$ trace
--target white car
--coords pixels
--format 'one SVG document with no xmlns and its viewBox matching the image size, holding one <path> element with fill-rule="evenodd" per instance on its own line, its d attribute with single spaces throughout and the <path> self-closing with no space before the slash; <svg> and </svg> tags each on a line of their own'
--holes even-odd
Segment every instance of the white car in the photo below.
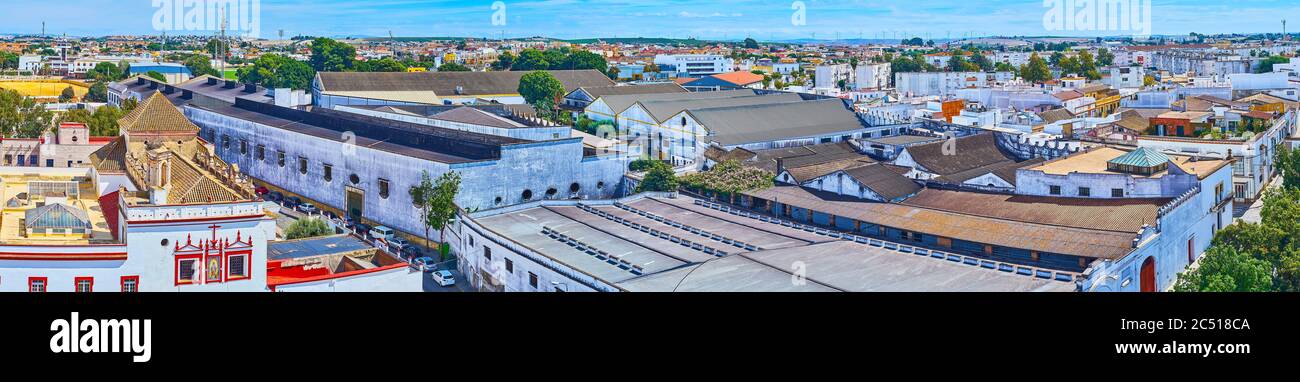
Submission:
<svg viewBox="0 0 1300 382">
<path fill-rule="evenodd" d="M 433 280 L 439 285 L 445 287 L 451 286 L 455 284 L 454 275 L 450 271 L 446 270 L 438 270 L 431 273 Z"/>
</svg>

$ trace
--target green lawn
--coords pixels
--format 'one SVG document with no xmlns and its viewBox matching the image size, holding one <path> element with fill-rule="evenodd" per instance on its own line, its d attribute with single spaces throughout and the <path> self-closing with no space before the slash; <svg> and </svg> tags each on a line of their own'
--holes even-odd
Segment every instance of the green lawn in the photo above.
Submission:
<svg viewBox="0 0 1300 382">
<path fill-rule="evenodd" d="M 223 74 L 224 79 L 230 79 L 232 80 L 237 79 L 236 74 L 236 70 L 234 69 L 226 69 Z"/>
</svg>

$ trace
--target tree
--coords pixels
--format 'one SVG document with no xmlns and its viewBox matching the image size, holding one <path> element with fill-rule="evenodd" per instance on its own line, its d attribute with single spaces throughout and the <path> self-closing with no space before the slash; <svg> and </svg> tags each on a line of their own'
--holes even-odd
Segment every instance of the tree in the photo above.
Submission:
<svg viewBox="0 0 1300 382">
<path fill-rule="evenodd" d="M 62 90 L 58 99 L 60 103 L 65 103 L 70 102 L 74 100 L 76 96 L 75 90 L 71 86 L 67 86 Z"/>
<path fill-rule="evenodd" d="M 995 70 L 995 65 L 988 57 L 976 51 L 973 55 L 970 61 L 973 64 L 978 67 L 980 71 L 989 72 Z"/>
<path fill-rule="evenodd" d="M 355 65 L 356 49 L 350 45 L 328 38 L 315 38 L 311 44 L 311 52 L 310 65 L 315 71 L 334 72 L 350 71 L 354 69 Z"/>
<path fill-rule="evenodd" d="M 211 61 L 208 57 L 201 55 L 190 55 L 183 60 L 182 62 L 190 71 L 192 75 L 196 77 L 206 75 L 221 77 L 221 73 L 211 66 Z"/>
<path fill-rule="evenodd" d="M 654 164 L 647 170 L 642 180 L 636 188 L 636 192 L 671 192 L 677 190 L 679 183 L 671 166 L 661 161 L 653 161 Z"/>
<path fill-rule="evenodd" d="M 107 84 L 103 81 L 99 81 L 91 85 L 84 99 L 86 102 L 107 102 Z"/>
<path fill-rule="evenodd" d="M 378 60 L 366 61 L 356 63 L 357 71 L 364 72 L 404 72 L 407 70 L 407 66 L 389 57 L 386 57 Z"/>
<path fill-rule="evenodd" d="M 1222 247 L 1210 248 L 1202 259 L 1197 269 L 1181 273 L 1174 289 L 1179 292 L 1264 292 L 1272 290 L 1273 284 L 1270 265 L 1266 262 L 1230 248 Z"/>
<path fill-rule="evenodd" d="M 87 72 L 87 78 L 90 78 L 100 82 L 111 81 L 118 81 L 124 79 L 126 76 L 125 68 L 122 68 L 110 62 L 100 62 L 93 68 Z"/>
<path fill-rule="evenodd" d="M 1035 83 L 1039 83 L 1048 81 L 1052 79 L 1051 71 L 1047 64 L 1047 62 L 1040 57 L 1036 53 L 1031 55 L 1029 62 L 1021 67 L 1020 71 L 1020 75 L 1024 80 Z"/>
<path fill-rule="evenodd" d="M 1098 66 L 1105 67 L 1113 65 L 1115 57 L 1115 55 L 1106 48 L 1100 48 L 1096 57 L 1097 62 Z"/>
<path fill-rule="evenodd" d="M 443 173 L 437 180 L 433 180 L 427 171 L 423 171 L 420 184 L 412 188 L 410 192 L 413 202 L 421 209 L 422 223 L 426 226 L 425 239 L 429 240 L 429 231 L 434 229 L 438 230 L 444 243 L 446 242 L 445 230 L 454 220 L 459 209 L 455 204 L 455 199 L 460 187 L 461 181 L 459 173 L 453 172 Z M 439 252 L 445 254 L 442 247 Z"/>
<path fill-rule="evenodd" d="M 235 73 L 238 80 L 245 83 L 254 83 L 270 88 L 288 88 L 305 90 L 309 88 L 315 76 L 315 71 L 306 63 L 292 59 L 288 57 L 274 54 L 267 54 L 260 57 L 249 66 L 240 69 Z"/>
<path fill-rule="evenodd" d="M 27 138 L 37 138 L 49 128 L 53 119 L 53 114 L 42 105 L 29 98 L 22 95 L 16 91 L 7 89 L 0 89 L 0 134 L 6 137 Z"/>
<path fill-rule="evenodd" d="M 318 218 L 306 218 L 294 221 L 285 231 L 285 236 L 287 240 L 292 240 L 322 236 L 328 235 L 332 233 L 331 228 L 322 220 Z"/>
<path fill-rule="evenodd" d="M 1289 58 L 1282 56 L 1271 56 L 1261 61 L 1259 68 L 1256 71 L 1256 73 L 1268 73 L 1273 71 L 1274 65 L 1279 64 L 1285 64 L 1289 62 Z"/>
<path fill-rule="evenodd" d="M 17 69 L 19 61 L 19 56 L 13 53 L 7 52 L 0 52 L 0 69 Z"/>
<path fill-rule="evenodd" d="M 560 98 L 564 93 L 564 85 L 550 73 L 542 71 L 534 71 L 521 77 L 518 89 L 519 94 L 523 96 L 527 103 L 532 104 L 539 114 L 545 116 L 550 116 L 555 110 Z"/>
<path fill-rule="evenodd" d="M 1300 189 L 1300 150 L 1296 150 L 1290 149 L 1288 145 L 1279 145 L 1278 151 L 1277 149 L 1275 162 L 1277 167 L 1283 178 L 1283 187 Z"/>
<path fill-rule="evenodd" d="M 447 72 L 466 72 L 471 71 L 471 69 L 463 65 L 454 62 L 450 62 L 442 65 L 443 66 L 438 67 L 438 71 Z"/>
<path fill-rule="evenodd" d="M 604 74 L 607 74 L 608 68 L 608 64 L 606 60 L 603 56 L 587 51 L 578 51 L 570 54 L 561 61 L 559 67 L 553 67 L 550 69 L 565 70 L 581 70 L 592 69 L 597 70 Z"/>
<path fill-rule="evenodd" d="M 967 61 L 965 57 L 960 55 L 954 55 L 949 61 L 948 70 L 954 72 L 971 72 L 980 70 L 980 66 Z"/>
<path fill-rule="evenodd" d="M 1254 288 L 1263 284 L 1257 278 L 1259 263 L 1264 265 L 1263 273 L 1271 277 L 1271 286 L 1265 290 L 1291 292 L 1300 291 L 1300 239 L 1300 193 L 1300 189 L 1287 187 L 1267 191 L 1263 199 L 1262 220 L 1258 223 L 1238 222 L 1219 231 L 1215 236 L 1207 253 L 1216 254 L 1223 259 L 1210 259 L 1209 255 L 1202 260 L 1204 264 L 1195 271 L 1180 274 L 1179 285 L 1188 284 L 1183 290 L 1204 291 L 1239 290 L 1243 288 Z M 1230 251 L 1250 257 L 1254 262 L 1235 258 L 1222 251 Z"/>
<path fill-rule="evenodd" d="M 163 82 L 167 82 L 167 80 L 166 76 L 161 73 L 156 71 L 151 70 L 146 73 L 146 76 L 157 80 Z"/>
<path fill-rule="evenodd" d="M 73 109 L 65 113 L 60 117 L 59 122 L 76 122 L 86 124 L 89 129 L 92 136 L 115 136 L 119 135 L 119 127 L 117 121 L 127 113 L 121 109 L 110 105 L 98 107 L 93 114 L 85 109 Z"/>
<path fill-rule="evenodd" d="M 760 47 L 758 43 L 755 39 L 751 38 L 746 38 L 744 41 L 744 45 L 746 49 L 759 49 Z"/>
<path fill-rule="evenodd" d="M 509 71 L 514 64 L 516 57 L 512 52 L 507 51 L 498 56 L 497 61 L 493 62 L 491 65 L 492 70 L 503 71 Z"/>
<path fill-rule="evenodd" d="M 513 64 L 510 70 L 519 71 L 549 70 L 553 64 L 547 60 L 546 55 L 541 51 L 534 49 L 525 49 L 520 54 Z"/>
</svg>

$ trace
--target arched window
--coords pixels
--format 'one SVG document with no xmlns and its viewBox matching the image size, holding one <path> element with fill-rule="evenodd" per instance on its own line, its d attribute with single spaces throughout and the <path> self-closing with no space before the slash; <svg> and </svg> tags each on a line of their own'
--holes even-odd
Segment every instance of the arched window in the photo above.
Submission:
<svg viewBox="0 0 1300 382">
<path fill-rule="evenodd" d="M 572 193 L 576 193 L 580 191 L 580 184 L 575 182 L 570 185 L 569 190 Z"/>
<path fill-rule="evenodd" d="M 529 189 L 527 189 L 522 192 L 521 196 L 523 200 L 523 201 L 527 201 L 531 200 L 533 196 L 533 192 Z"/>
</svg>

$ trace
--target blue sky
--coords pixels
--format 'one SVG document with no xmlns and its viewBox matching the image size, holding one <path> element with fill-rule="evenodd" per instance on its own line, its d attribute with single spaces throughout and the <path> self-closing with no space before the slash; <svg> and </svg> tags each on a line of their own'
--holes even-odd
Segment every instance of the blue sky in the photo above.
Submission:
<svg viewBox="0 0 1300 382">
<path fill-rule="evenodd" d="M 803 0 L 806 24 L 794 25 L 795 1 L 723 0 L 701 1 L 665 0 L 505 0 L 505 25 L 493 25 L 493 0 L 377 0 L 359 1 L 329 0 L 261 0 L 261 38 L 274 38 L 280 29 L 288 36 L 300 34 L 336 36 L 358 35 L 386 36 L 390 30 L 396 36 L 543 36 L 563 38 L 606 37 L 657 37 L 725 39 L 756 38 L 761 40 L 801 38 L 890 38 L 910 36 L 933 38 L 990 35 L 1051 35 L 1084 36 L 1132 34 L 1126 31 L 1048 31 L 1042 21 L 1048 9 L 1042 0 Z M 152 2 L 173 0 L 6 0 L 0 15 L 0 33 L 38 33 L 44 20 L 49 32 L 73 35 L 157 34 L 152 22 L 156 9 Z M 1300 0 L 1124 0 L 1152 2 L 1152 34 L 1252 32 L 1279 32 L 1282 17 L 1293 16 L 1291 30 L 1300 29 Z"/>
</svg>

